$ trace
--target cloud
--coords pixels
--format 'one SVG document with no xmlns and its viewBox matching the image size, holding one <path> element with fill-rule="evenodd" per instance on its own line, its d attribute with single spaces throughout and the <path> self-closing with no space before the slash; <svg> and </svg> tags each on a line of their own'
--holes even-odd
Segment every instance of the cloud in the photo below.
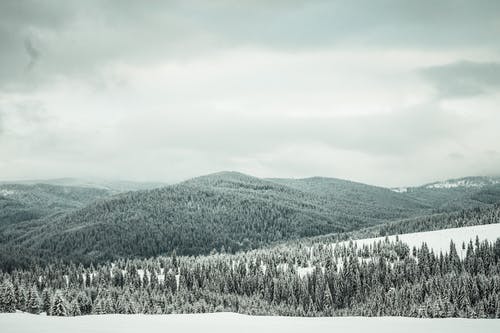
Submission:
<svg viewBox="0 0 500 333">
<path fill-rule="evenodd" d="M 469 123 L 456 116 L 433 105 L 425 105 L 406 110 L 401 110 L 380 114 L 371 114 L 352 116 L 292 117 L 285 115 L 246 115 L 228 112 L 209 112 L 206 117 L 197 113 L 185 112 L 181 115 L 174 116 L 143 112 L 133 115 L 119 126 L 118 141 L 127 143 L 127 147 L 138 150 L 142 147 L 155 147 L 169 149 L 182 149 L 222 155 L 252 155 L 293 145 L 317 145 L 375 156 L 401 156 L 413 154 L 430 146 L 459 137 Z M 132 137 L 128 134 L 132 132 L 137 133 Z"/>
<path fill-rule="evenodd" d="M 483 62 L 462 61 L 439 66 L 430 67 L 422 70 L 422 75 L 431 82 L 441 97 L 467 97 L 496 92 L 500 89 L 500 62 Z"/>
<path fill-rule="evenodd" d="M 29 63 L 27 65 L 26 69 L 27 71 L 31 71 L 35 65 L 38 60 L 40 53 L 38 49 L 34 46 L 32 41 L 30 38 L 26 38 L 24 43 L 26 51 L 30 59 Z"/>
<path fill-rule="evenodd" d="M 500 26 L 497 18 L 500 2 L 443 0 L 414 2 L 390 0 L 344 1 L 188 1 L 164 1 L 147 3 L 132 1 L 46 1 L 0 1 L 0 124 L 4 129 L 0 143 L 0 176 L 8 178 L 37 178 L 71 176 L 89 176 L 172 181 L 213 171 L 234 169 L 262 176 L 336 176 L 385 185 L 404 185 L 487 172 L 499 167 L 498 156 L 483 151 L 499 151 L 498 70 L 500 45 L 496 42 Z"/>
<path fill-rule="evenodd" d="M 459 161 L 464 159 L 466 157 L 462 154 L 457 152 L 451 152 L 453 153 L 449 153 L 448 155 L 451 160 Z"/>
<path fill-rule="evenodd" d="M 225 1 L 161 1 L 146 5 L 132 1 L 33 1 L 4 1 L 0 3 L 0 44 L 4 47 L 0 59 L 0 85 L 27 84 L 21 81 L 42 82 L 56 77 L 80 75 L 91 77 L 111 63 L 131 63 L 140 64 L 170 60 L 180 62 L 233 48 L 249 47 L 296 52 L 344 47 L 356 47 L 368 51 L 373 48 L 423 48 L 439 50 L 448 48 L 463 49 L 478 47 L 499 51 L 498 43 L 494 43 L 500 29 L 496 16 L 500 9 L 499 1 L 456 1 L 448 0 L 411 3 L 394 0 L 362 1 Z M 38 74 L 25 79 L 18 74 L 26 65 L 21 61 L 27 49 L 30 62 L 38 49 L 30 47 L 20 47 L 27 36 L 34 36 L 44 51 L 44 63 L 39 65 Z"/>
</svg>

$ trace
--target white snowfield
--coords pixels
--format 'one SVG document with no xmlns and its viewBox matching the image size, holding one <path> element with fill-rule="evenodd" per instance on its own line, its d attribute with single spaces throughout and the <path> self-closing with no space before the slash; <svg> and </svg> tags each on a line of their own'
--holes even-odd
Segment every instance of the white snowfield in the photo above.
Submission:
<svg viewBox="0 0 500 333">
<path fill-rule="evenodd" d="M 446 253 L 449 251 L 450 241 L 453 240 L 458 253 L 461 257 L 465 256 L 466 250 L 462 250 L 462 245 L 465 241 L 466 246 L 472 239 L 474 243 L 477 235 L 480 241 L 487 240 L 494 243 L 500 236 L 500 223 L 494 223 L 496 224 L 480 225 L 431 231 L 388 236 L 389 241 L 395 241 L 396 237 L 411 248 L 414 246 L 418 248 L 425 242 L 431 250 L 438 254 L 441 252 Z M 379 237 L 373 238 L 353 240 L 359 248 L 363 245 L 371 245 L 375 242 L 384 241 L 386 237 Z"/>
<path fill-rule="evenodd" d="M 153 332 L 176 332 L 183 333 L 188 332 L 246 333 L 244 332 L 261 333 L 270 332 L 277 333 L 310 332 L 319 333 L 348 332 L 419 333 L 443 333 L 450 332 L 457 333 L 468 332 L 495 333 L 500 332 L 500 320 L 496 319 L 423 319 L 399 317 L 357 317 L 309 318 L 293 317 L 249 316 L 231 313 L 152 315 L 99 315 L 72 317 L 51 317 L 19 313 L 12 314 L 0 314 L 0 332 L 5 333 L 25 333 L 29 332 L 44 333 L 90 333 L 117 332 L 122 333 Z"/>
</svg>

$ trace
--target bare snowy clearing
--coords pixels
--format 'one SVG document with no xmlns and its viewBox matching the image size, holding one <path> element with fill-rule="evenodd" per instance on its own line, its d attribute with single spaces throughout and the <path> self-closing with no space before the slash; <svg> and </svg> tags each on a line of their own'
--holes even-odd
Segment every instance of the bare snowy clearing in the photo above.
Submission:
<svg viewBox="0 0 500 333">
<path fill-rule="evenodd" d="M 395 241 L 396 237 L 411 248 L 414 246 L 419 247 L 425 242 L 431 250 L 437 253 L 441 252 L 446 253 L 449 251 L 450 242 L 452 239 L 455 244 L 458 254 L 462 259 L 465 255 L 466 251 L 462 249 L 462 243 L 467 244 L 470 240 L 474 241 L 478 236 L 480 241 L 487 240 L 494 243 L 500 236 L 500 223 L 494 223 L 496 224 L 480 225 L 431 231 L 388 236 L 389 241 Z M 357 244 L 358 248 L 364 245 L 371 245 L 376 242 L 384 241 L 386 237 L 379 237 L 356 240 L 352 240 Z M 338 244 L 346 244 L 349 242 L 342 242 Z"/>
<path fill-rule="evenodd" d="M 428 333 L 437 332 L 480 332 L 484 333 L 500 331 L 500 320 L 488 319 L 423 319 L 396 317 L 344 317 L 324 318 L 276 317 L 263 317 L 249 316 L 231 313 L 198 314 L 154 315 L 109 315 L 73 317 L 52 317 L 33 315 L 22 313 L 0 314 L 0 328 L 3 333 L 23 333 L 28 332 L 49 333 L 118 332 L 122 333 L 147 331 L 168 332 L 215 332 L 219 333 L 230 332 L 301 332 L 395 332 L 417 333 L 424 332 Z"/>
</svg>

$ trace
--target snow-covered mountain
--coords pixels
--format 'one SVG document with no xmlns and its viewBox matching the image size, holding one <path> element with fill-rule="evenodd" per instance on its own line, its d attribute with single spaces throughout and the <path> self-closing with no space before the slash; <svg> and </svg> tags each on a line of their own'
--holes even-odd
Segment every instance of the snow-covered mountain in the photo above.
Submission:
<svg viewBox="0 0 500 333">
<path fill-rule="evenodd" d="M 491 185 L 500 184 L 500 177 L 464 177 L 466 178 L 451 179 L 443 181 L 435 182 L 423 185 L 424 188 L 433 189 L 443 189 L 463 187 L 466 188 L 478 188 Z"/>
<path fill-rule="evenodd" d="M 420 186 L 412 187 L 394 187 L 390 189 L 393 191 L 399 193 L 406 193 L 409 191 L 416 189 L 445 189 L 464 188 L 462 189 L 470 188 L 474 188 L 478 189 L 487 186 L 495 185 L 500 183 L 500 177 L 480 176 L 473 177 L 467 177 L 451 179 L 429 183 Z"/>
</svg>

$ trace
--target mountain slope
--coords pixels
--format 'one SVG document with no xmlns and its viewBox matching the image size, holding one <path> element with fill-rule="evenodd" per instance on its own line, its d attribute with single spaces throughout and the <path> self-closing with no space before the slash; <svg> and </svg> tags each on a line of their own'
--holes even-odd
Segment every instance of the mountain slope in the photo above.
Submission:
<svg viewBox="0 0 500 333">
<path fill-rule="evenodd" d="M 12 182 L 14 181 L 6 182 L 0 182 L 0 186 L 5 185 L 41 185 L 39 184 L 47 185 L 68 187 L 89 188 L 105 190 L 114 194 L 131 191 L 151 189 L 166 186 L 166 183 L 158 182 L 142 182 L 118 180 L 96 179 L 70 178 L 58 178 L 54 179 L 27 180 Z"/>
<path fill-rule="evenodd" d="M 443 210 L 447 213 L 453 211 L 455 205 L 460 208 L 488 206 L 497 199 L 496 187 L 488 186 L 465 191 L 453 189 L 419 189 L 400 194 L 387 189 L 332 178 L 284 179 L 261 179 L 234 172 L 222 172 L 188 180 L 178 184 L 150 190 L 123 193 L 91 202 L 85 206 L 31 220 L 26 220 L 0 228 L 0 264 L 6 260 L 12 268 L 17 265 L 13 258 L 28 265 L 31 260 L 50 260 L 57 258 L 83 262 L 99 261 L 127 257 L 150 257 L 176 250 L 179 254 L 194 255 L 209 253 L 213 250 L 231 252 L 264 246 L 271 243 L 316 236 L 342 233 L 384 225 L 390 221 L 410 221 L 408 225 L 417 228 L 423 225 L 418 218 Z M 23 206 L 15 202 L 7 202 L 22 211 Z"/>
<path fill-rule="evenodd" d="M 313 237 L 307 240 L 309 244 L 321 241 L 340 241 L 344 240 L 382 237 L 401 234 L 423 232 L 455 228 L 483 225 L 496 224 L 500 224 L 500 204 L 482 207 L 478 207 L 451 212 L 434 214 L 392 221 L 364 228 L 343 233 L 324 235 Z"/>
<path fill-rule="evenodd" d="M 107 259 L 124 256 L 150 256 L 176 249 L 183 254 L 194 254 L 207 253 L 214 249 L 240 250 L 259 246 L 278 240 L 309 236 L 345 230 L 348 225 L 362 225 L 363 221 L 339 212 L 327 212 L 323 207 L 326 202 L 302 192 L 255 178 L 251 182 L 223 177 L 224 184 L 209 185 L 213 182 L 219 182 L 219 176 L 195 179 L 176 185 L 154 190 L 133 192 L 98 202 L 54 220 L 10 234 L 10 239 L 29 247 L 53 253 L 58 256 L 69 255 L 73 258 Z"/>
<path fill-rule="evenodd" d="M 466 178 L 454 179 L 428 184 L 421 186 L 398 189 L 406 198 L 410 198 L 418 201 L 426 205 L 432 205 L 434 208 L 434 212 L 446 212 L 468 208 L 487 206 L 495 203 L 500 202 L 500 178 L 496 177 L 464 177 Z"/>
<path fill-rule="evenodd" d="M 108 190 L 86 187 L 86 188 L 70 186 L 57 186 L 45 184 L 35 184 L 31 185 L 21 184 L 0 184 L 0 225 L 41 218 L 49 215 L 63 212 L 83 207 L 96 200 L 107 197 L 111 194 Z"/>
<path fill-rule="evenodd" d="M 370 210 L 372 203 L 367 198 L 371 194 L 363 192 L 363 184 L 357 189 L 334 195 L 335 189 L 329 196 L 282 184 L 277 181 L 261 179 L 233 172 L 224 172 L 191 179 L 179 184 L 151 190 L 126 193 L 95 202 L 83 208 L 55 217 L 51 217 L 17 225 L 3 232 L 3 242 L 39 254 L 43 257 L 67 258 L 78 261 L 103 260 L 124 257 L 147 257 L 169 252 L 175 249 L 181 254 L 205 254 L 214 249 L 234 251 L 258 247 L 277 241 L 353 230 L 383 222 L 392 217 L 399 218 L 415 214 L 423 209 L 410 201 L 401 200 L 408 208 L 398 209 L 399 202 L 383 207 L 382 203 L 377 203 L 379 209 Z M 378 190 L 397 198 L 397 193 L 377 188 L 372 197 Z M 357 194 L 363 200 L 356 200 Z M 374 196 L 371 201 L 378 202 Z"/>
<path fill-rule="evenodd" d="M 428 203 L 422 203 L 419 199 L 397 193 L 388 189 L 340 179 L 321 177 L 311 177 L 313 178 L 295 179 L 291 179 L 271 178 L 270 181 L 300 190 L 305 192 L 314 194 L 327 200 L 331 209 L 342 209 L 352 214 L 368 217 L 382 219 L 391 219 L 419 215 L 424 211 L 432 209 L 432 204 Z"/>
</svg>

